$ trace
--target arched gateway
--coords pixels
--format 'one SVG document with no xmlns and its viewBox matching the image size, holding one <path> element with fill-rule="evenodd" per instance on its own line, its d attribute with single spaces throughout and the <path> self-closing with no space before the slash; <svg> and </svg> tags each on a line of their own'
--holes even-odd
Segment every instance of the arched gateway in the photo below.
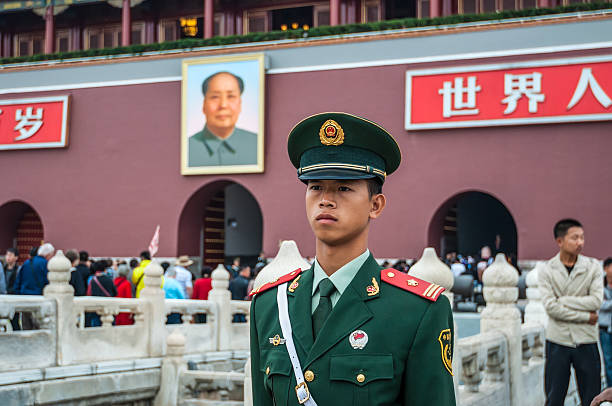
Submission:
<svg viewBox="0 0 612 406">
<path fill-rule="evenodd" d="M 449 198 L 438 208 L 429 224 L 428 235 L 428 245 L 435 247 L 442 256 L 449 252 L 455 252 L 465 255 L 475 255 L 479 253 L 480 248 L 486 245 L 492 248 L 493 252 L 499 251 L 503 252 L 508 256 L 517 256 L 517 230 L 515 222 L 510 212 L 502 202 L 490 194 L 478 191 L 465 191 L 457 194 Z"/>
<path fill-rule="evenodd" d="M 7 248 L 17 248 L 19 251 L 19 263 L 23 263 L 26 260 L 31 249 L 40 245 L 44 239 L 44 228 L 40 217 L 36 211 L 27 203 L 20 201 L 10 201 L 0 206 L 0 253 L 4 254 Z"/>
<path fill-rule="evenodd" d="M 262 214 L 258 203 L 254 197 L 248 190 L 238 183 L 226 180 L 212 182 L 203 186 L 194 193 L 189 199 L 182 210 L 179 222 L 177 255 L 187 255 L 200 258 L 200 264 L 214 267 L 234 257 L 241 257 L 242 263 L 248 263 L 257 258 L 262 249 L 262 235 L 263 225 Z"/>
</svg>

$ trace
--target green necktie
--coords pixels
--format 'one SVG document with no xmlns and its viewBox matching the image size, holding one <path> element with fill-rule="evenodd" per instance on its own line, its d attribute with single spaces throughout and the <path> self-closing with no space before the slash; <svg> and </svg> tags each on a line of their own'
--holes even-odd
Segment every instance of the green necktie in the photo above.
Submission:
<svg viewBox="0 0 612 406">
<path fill-rule="evenodd" d="M 336 289 L 330 279 L 326 278 L 319 283 L 319 289 L 320 297 L 319 302 L 312 316 L 314 338 L 316 338 L 332 310 L 331 295 Z"/>
</svg>

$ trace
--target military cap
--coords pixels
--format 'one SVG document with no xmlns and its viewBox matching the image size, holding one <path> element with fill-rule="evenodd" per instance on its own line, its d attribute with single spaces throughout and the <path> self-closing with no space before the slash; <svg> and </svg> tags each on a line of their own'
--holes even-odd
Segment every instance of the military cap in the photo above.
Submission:
<svg viewBox="0 0 612 406">
<path fill-rule="evenodd" d="M 298 178 L 303 181 L 319 179 L 365 179 L 374 178 L 383 183 L 386 177 L 397 169 L 401 160 L 401 152 L 394 138 L 381 126 L 367 119 L 346 113 L 338 112 L 327 112 L 317 114 L 306 118 L 301 121 L 291 130 L 288 140 L 288 153 L 291 161 L 298 172 Z"/>
</svg>

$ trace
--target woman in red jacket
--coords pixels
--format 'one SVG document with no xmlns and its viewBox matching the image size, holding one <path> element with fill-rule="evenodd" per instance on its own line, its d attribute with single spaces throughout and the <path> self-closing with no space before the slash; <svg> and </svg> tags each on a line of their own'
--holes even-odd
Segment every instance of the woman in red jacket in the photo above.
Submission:
<svg viewBox="0 0 612 406">
<path fill-rule="evenodd" d="M 121 264 L 118 268 L 118 277 L 114 279 L 114 283 L 116 287 L 117 291 L 117 297 L 124 298 L 132 298 L 132 287 L 131 283 L 127 280 L 127 276 L 129 272 L 129 267 L 125 264 Z M 134 324 L 134 322 L 132 313 L 123 312 L 118 314 L 115 318 L 115 325 L 130 325 Z"/>
</svg>

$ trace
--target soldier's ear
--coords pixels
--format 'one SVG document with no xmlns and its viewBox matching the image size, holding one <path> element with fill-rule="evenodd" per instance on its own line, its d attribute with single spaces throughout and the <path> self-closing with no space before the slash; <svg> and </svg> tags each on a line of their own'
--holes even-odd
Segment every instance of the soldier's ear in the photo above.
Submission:
<svg viewBox="0 0 612 406">
<path fill-rule="evenodd" d="M 372 196 L 370 203 L 370 208 L 369 219 L 375 219 L 379 217 L 384 209 L 386 205 L 386 198 L 384 194 L 380 193 Z"/>
</svg>

